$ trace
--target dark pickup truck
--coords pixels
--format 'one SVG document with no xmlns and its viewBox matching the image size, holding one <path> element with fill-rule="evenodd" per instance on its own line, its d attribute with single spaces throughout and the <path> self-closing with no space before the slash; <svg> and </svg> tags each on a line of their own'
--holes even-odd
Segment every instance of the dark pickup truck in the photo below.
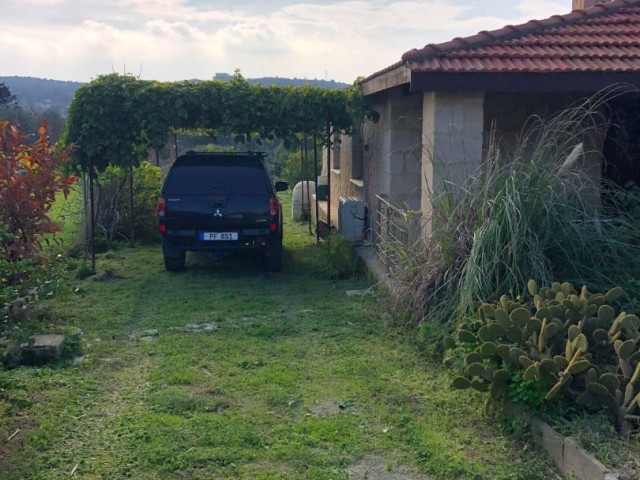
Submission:
<svg viewBox="0 0 640 480">
<path fill-rule="evenodd" d="M 276 182 L 274 190 L 263 164 L 261 153 L 203 153 L 189 152 L 178 158 L 171 168 L 163 186 L 157 209 L 159 228 L 162 235 L 162 247 L 166 271 L 179 271 L 184 269 L 186 251 L 208 251 L 218 253 L 236 249 L 250 249 L 263 251 L 265 268 L 270 271 L 279 271 L 282 267 L 282 247 L 283 231 L 281 207 L 275 192 L 287 190 L 287 182 Z"/>
</svg>

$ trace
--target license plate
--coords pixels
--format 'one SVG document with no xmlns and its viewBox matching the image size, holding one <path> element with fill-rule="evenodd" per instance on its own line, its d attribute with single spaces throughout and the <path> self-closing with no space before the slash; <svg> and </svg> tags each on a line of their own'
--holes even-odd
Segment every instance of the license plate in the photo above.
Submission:
<svg viewBox="0 0 640 480">
<path fill-rule="evenodd" d="M 238 232 L 201 232 L 201 240 L 206 241 L 231 241 L 238 240 Z"/>
</svg>

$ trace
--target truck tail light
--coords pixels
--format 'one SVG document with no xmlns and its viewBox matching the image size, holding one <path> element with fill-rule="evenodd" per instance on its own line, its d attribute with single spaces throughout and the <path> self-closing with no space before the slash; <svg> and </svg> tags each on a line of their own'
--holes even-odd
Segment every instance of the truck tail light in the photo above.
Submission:
<svg viewBox="0 0 640 480">
<path fill-rule="evenodd" d="M 269 206 L 270 210 L 270 215 L 275 216 L 279 214 L 279 205 L 278 201 L 276 197 L 271 197 Z"/>
<path fill-rule="evenodd" d="M 157 204 L 156 210 L 159 217 L 164 217 L 166 212 L 165 208 L 166 206 L 164 197 L 159 197 Z"/>
</svg>

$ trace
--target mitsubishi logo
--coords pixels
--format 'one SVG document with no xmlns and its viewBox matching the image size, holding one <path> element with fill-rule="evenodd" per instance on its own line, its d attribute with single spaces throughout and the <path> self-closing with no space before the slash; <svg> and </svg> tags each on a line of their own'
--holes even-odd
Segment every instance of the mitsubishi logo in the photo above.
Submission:
<svg viewBox="0 0 640 480">
<path fill-rule="evenodd" d="M 223 215 L 218 208 L 217 210 L 216 208 L 216 212 L 212 215 L 215 217 L 223 217 Z"/>
</svg>

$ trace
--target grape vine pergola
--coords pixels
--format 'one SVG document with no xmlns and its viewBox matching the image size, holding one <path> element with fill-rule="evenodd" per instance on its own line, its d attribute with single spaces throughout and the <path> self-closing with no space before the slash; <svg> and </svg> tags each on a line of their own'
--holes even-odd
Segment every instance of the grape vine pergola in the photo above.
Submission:
<svg viewBox="0 0 640 480">
<path fill-rule="evenodd" d="M 338 134 L 349 134 L 366 118 L 376 119 L 377 114 L 367 106 L 356 84 L 344 90 L 328 89 L 311 86 L 296 87 L 251 85 L 237 71 L 230 82 L 210 81 L 157 82 L 140 80 L 133 76 L 114 74 L 101 76 L 78 90 L 70 106 L 66 142 L 75 145 L 73 156 L 76 163 L 89 176 L 91 259 L 95 271 L 94 231 L 95 213 L 93 202 L 93 183 L 96 176 L 110 165 L 132 168 L 138 164 L 142 152 L 150 148 L 159 149 L 163 147 L 172 132 L 202 132 L 215 136 L 232 136 L 236 143 L 261 142 L 282 139 L 287 146 L 297 143 L 300 136 L 319 138 L 330 154 L 331 140 Z"/>
</svg>

